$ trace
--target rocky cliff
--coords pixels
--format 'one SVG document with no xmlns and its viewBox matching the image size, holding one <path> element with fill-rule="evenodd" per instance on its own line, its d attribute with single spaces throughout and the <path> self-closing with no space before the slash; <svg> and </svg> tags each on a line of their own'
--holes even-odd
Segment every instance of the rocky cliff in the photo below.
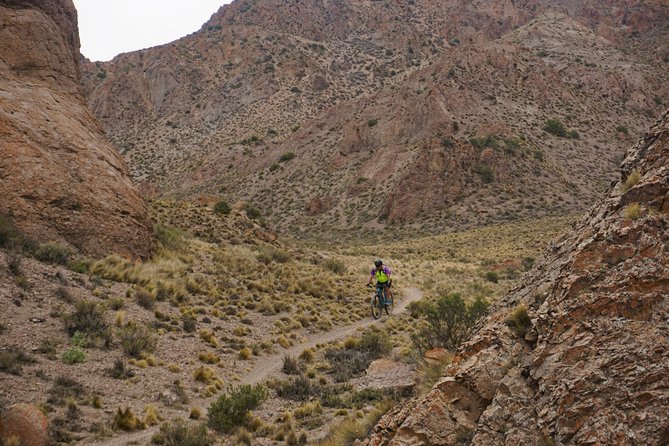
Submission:
<svg viewBox="0 0 669 446">
<path fill-rule="evenodd" d="M 335 228 L 374 230 L 387 224 L 434 232 L 480 224 L 584 211 L 608 186 L 630 141 L 639 136 L 662 110 L 669 94 L 668 6 L 662 0 L 587 2 L 548 0 L 469 2 L 457 0 L 299 2 L 239 0 L 221 8 L 198 32 L 161 47 L 120 55 L 109 63 L 84 63 L 84 82 L 90 105 L 128 162 L 133 175 L 161 195 L 184 197 L 208 195 L 253 202 L 278 229 L 296 233 L 321 231 L 324 237 Z M 565 124 L 564 138 L 542 130 L 550 118 Z"/>
<path fill-rule="evenodd" d="M 79 67 L 79 43 L 76 12 L 70 0 L 8 0 L 0 1 L 0 114 L 0 197 L 0 213 L 11 215 L 17 227 L 38 242 L 55 241 L 67 244 L 87 254 L 100 255 L 116 252 L 136 256 L 149 256 L 153 246 L 151 225 L 145 205 L 131 182 L 126 165 L 107 140 L 100 125 L 87 108 L 82 96 Z"/>
<path fill-rule="evenodd" d="M 666 445 L 669 438 L 669 331 L 669 116 L 669 111 L 628 154 L 622 165 L 621 180 L 612 185 L 606 197 L 591 209 L 588 215 L 575 225 L 574 230 L 553 243 L 550 250 L 496 308 L 477 334 L 459 353 L 443 377 L 428 394 L 392 411 L 375 428 L 365 445 L 568 445 L 585 444 L 608 445 Z M 511 329 L 512 311 L 526 307 L 530 320 Z"/>
</svg>

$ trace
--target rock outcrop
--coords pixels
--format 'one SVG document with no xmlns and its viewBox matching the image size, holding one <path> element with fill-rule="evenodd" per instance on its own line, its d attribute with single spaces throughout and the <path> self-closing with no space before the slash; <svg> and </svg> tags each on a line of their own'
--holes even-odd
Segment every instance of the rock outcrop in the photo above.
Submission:
<svg viewBox="0 0 669 446">
<path fill-rule="evenodd" d="M 89 111 L 82 97 L 79 68 L 79 43 L 76 11 L 70 0 L 6 0 L 0 3 L 0 127 L 0 212 L 11 216 L 16 226 L 30 238 L 39 242 L 53 241 L 63 243 L 89 255 L 99 256 L 114 252 L 143 257 L 150 255 L 153 249 L 152 231 L 145 204 L 131 182 L 126 165 L 106 138 L 98 122 Z"/>
<path fill-rule="evenodd" d="M 0 439 L 5 440 L 7 444 L 17 444 L 10 442 L 10 439 L 18 440 L 20 445 L 27 446 L 45 446 L 49 444 L 48 423 L 47 417 L 40 409 L 33 405 L 29 404 L 15 404 L 0 415 Z"/>
<path fill-rule="evenodd" d="M 669 300 L 669 116 L 669 111 L 628 154 L 622 165 L 622 180 L 612 185 L 605 199 L 592 208 L 588 215 L 575 225 L 574 230 L 553 243 L 549 251 L 493 311 L 476 336 L 461 349 L 444 376 L 426 396 L 415 399 L 385 415 L 363 445 L 578 445 L 666 445 L 669 438 Z M 512 330 L 508 320 L 513 310 L 522 306 L 527 308 L 531 324 Z"/>
</svg>

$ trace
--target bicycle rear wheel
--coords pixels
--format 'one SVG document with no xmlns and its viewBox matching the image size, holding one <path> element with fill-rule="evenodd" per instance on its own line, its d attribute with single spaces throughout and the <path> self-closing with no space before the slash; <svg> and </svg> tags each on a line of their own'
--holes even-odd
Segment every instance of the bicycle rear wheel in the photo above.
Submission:
<svg viewBox="0 0 669 446">
<path fill-rule="evenodd" d="M 374 319 L 378 319 L 380 318 L 382 314 L 382 310 L 380 302 L 378 293 L 375 292 L 372 296 L 371 299 L 371 314 Z"/>
<path fill-rule="evenodd" d="M 393 314 L 392 313 L 394 309 L 394 298 L 386 296 L 385 303 L 385 311 L 387 315 Z"/>
</svg>

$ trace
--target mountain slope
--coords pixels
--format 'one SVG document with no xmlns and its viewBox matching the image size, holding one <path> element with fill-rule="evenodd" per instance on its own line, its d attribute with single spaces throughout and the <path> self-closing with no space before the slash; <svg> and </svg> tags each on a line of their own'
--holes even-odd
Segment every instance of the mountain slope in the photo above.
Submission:
<svg viewBox="0 0 669 446">
<path fill-rule="evenodd" d="M 82 65 L 89 103 L 129 163 L 134 176 L 160 195 L 190 197 L 203 194 L 254 202 L 279 230 L 313 234 L 324 228 L 377 228 L 379 223 L 412 224 L 411 228 L 437 232 L 446 228 L 581 211 L 609 184 L 631 134 L 638 134 L 659 111 L 667 95 L 667 5 L 657 1 L 609 1 L 604 9 L 595 2 L 528 1 L 524 2 L 383 2 L 266 2 L 239 1 L 221 8 L 199 32 L 164 46 L 118 56 L 113 62 Z M 579 139 L 558 138 L 541 130 L 548 119 L 556 118 L 578 133 Z"/>
<path fill-rule="evenodd" d="M 0 1 L 0 39 L 3 43 L 0 52 L 0 169 L 0 213 L 12 216 L 16 226 L 31 238 L 40 242 L 54 241 L 68 244 L 87 254 L 102 255 L 114 252 L 145 257 L 152 253 L 153 245 L 150 223 L 145 205 L 131 182 L 126 165 L 106 139 L 99 124 L 87 108 L 81 95 L 79 67 L 79 44 L 75 10 L 71 1 Z"/>
<path fill-rule="evenodd" d="M 395 410 L 381 421 L 364 445 L 419 444 L 452 445 L 466 438 L 471 445 L 508 444 L 665 444 L 669 430 L 665 414 L 669 408 L 669 392 L 666 378 L 669 371 L 668 344 L 669 251 L 667 244 L 669 211 L 669 112 L 663 117 L 626 157 L 621 170 L 622 179 L 610 188 L 607 195 L 574 227 L 574 231 L 558 240 L 517 288 L 501 301 L 475 337 L 467 343 L 429 394 Z M 521 305 L 528 310 L 529 321 L 510 330 L 508 320 Z"/>
</svg>

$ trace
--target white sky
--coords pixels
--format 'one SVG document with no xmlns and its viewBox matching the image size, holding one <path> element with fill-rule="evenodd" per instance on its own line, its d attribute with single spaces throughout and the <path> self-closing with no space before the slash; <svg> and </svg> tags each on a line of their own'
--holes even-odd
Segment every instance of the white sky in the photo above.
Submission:
<svg viewBox="0 0 669 446">
<path fill-rule="evenodd" d="M 77 10 L 81 44 L 81 54 L 93 61 L 106 61 L 123 52 L 133 51 L 168 43 L 198 30 L 223 4 L 230 3 L 231 0 L 79 0 L 73 0 Z"/>
</svg>

